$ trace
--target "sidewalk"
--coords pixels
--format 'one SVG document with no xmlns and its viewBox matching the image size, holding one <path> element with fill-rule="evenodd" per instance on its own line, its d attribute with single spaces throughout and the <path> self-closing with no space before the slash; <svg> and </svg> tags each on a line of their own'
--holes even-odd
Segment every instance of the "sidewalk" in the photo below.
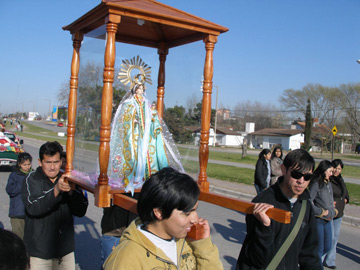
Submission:
<svg viewBox="0 0 360 270">
<path fill-rule="evenodd" d="M 251 201 L 256 194 L 254 186 L 244 184 L 231 182 L 211 178 L 207 178 L 210 184 L 210 192 L 217 193 L 222 195 L 239 199 L 247 201 Z M 352 226 L 360 228 L 360 206 L 346 204 L 345 209 L 345 214 L 343 217 L 342 222 Z M 191 174 L 192 177 L 196 179 L 198 175 L 194 174 Z"/>
</svg>

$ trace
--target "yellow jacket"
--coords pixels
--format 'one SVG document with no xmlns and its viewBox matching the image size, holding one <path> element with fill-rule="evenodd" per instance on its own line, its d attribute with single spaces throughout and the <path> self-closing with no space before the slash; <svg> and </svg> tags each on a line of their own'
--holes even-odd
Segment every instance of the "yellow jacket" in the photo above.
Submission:
<svg viewBox="0 0 360 270">
<path fill-rule="evenodd" d="M 190 242 L 185 239 L 176 239 L 179 264 L 178 262 L 178 267 L 167 257 L 163 251 L 155 246 L 147 237 L 137 230 L 137 225 L 142 224 L 141 220 L 137 217 L 124 232 L 119 244 L 113 251 L 105 262 L 104 267 L 105 270 L 140 270 L 138 269 L 159 270 L 163 269 L 170 270 L 202 270 L 222 270 L 223 268 L 221 261 L 220 261 L 217 247 L 212 243 L 210 237 L 205 239 Z"/>
</svg>

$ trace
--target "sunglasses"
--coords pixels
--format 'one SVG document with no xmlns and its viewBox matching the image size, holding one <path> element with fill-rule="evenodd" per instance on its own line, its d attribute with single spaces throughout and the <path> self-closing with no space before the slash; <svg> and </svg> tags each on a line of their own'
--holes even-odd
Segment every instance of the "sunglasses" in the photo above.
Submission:
<svg viewBox="0 0 360 270">
<path fill-rule="evenodd" d="M 292 170 L 291 173 L 291 177 L 295 179 L 301 179 L 299 178 L 304 177 L 304 180 L 307 181 L 311 180 L 313 176 L 313 174 L 304 174 L 298 171 L 294 170 Z"/>
</svg>

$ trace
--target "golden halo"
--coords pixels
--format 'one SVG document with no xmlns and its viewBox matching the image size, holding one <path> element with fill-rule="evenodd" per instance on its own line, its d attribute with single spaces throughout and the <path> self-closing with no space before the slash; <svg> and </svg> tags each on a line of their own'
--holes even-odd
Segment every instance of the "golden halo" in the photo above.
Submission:
<svg viewBox="0 0 360 270">
<path fill-rule="evenodd" d="M 117 78 L 121 81 L 120 82 L 126 85 L 130 83 L 131 83 L 130 88 L 131 90 L 135 84 L 139 84 L 144 85 L 145 83 L 152 84 L 151 78 L 150 77 L 151 71 L 151 67 L 146 64 L 145 63 L 139 56 L 135 57 L 135 55 L 132 59 L 128 60 L 129 59 L 122 60 L 123 64 L 121 64 L 121 68 Z M 131 73 L 134 69 L 138 69 L 139 73 L 132 77 Z"/>
</svg>

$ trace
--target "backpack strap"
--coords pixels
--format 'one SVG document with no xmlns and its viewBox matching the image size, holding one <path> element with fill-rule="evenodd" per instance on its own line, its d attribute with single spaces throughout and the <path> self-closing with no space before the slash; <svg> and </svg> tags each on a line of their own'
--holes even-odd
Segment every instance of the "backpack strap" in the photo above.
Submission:
<svg viewBox="0 0 360 270">
<path fill-rule="evenodd" d="M 275 270 L 291 245 L 299 231 L 300 227 L 301 224 L 304 218 L 307 206 L 307 200 L 303 200 L 299 215 L 298 217 L 295 225 L 285 241 L 284 242 L 266 269 L 267 270 Z"/>
</svg>

